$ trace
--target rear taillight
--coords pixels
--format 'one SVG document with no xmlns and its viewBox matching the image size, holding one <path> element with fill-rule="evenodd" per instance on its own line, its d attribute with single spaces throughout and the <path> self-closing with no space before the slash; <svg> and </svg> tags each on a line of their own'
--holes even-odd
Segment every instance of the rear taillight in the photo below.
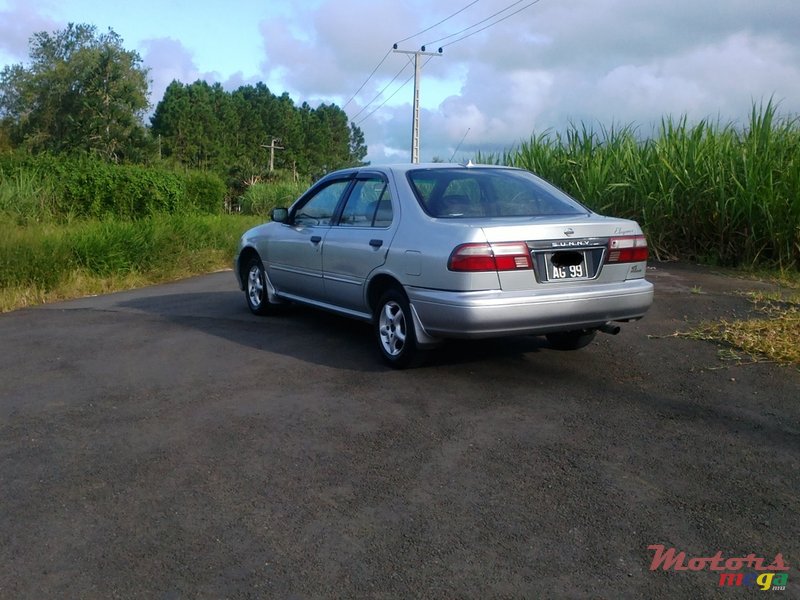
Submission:
<svg viewBox="0 0 800 600">
<path fill-rule="evenodd" d="M 648 257 L 648 250 L 646 238 L 642 235 L 634 236 L 614 237 L 609 240 L 609 251 L 607 263 L 620 263 L 639 262 L 646 261 Z"/>
<path fill-rule="evenodd" d="M 530 251 L 524 242 L 514 242 L 510 243 L 475 243 L 463 244 L 455 248 L 448 259 L 448 269 L 452 271 L 469 272 L 498 271 L 529 270 L 533 268 Z"/>
</svg>

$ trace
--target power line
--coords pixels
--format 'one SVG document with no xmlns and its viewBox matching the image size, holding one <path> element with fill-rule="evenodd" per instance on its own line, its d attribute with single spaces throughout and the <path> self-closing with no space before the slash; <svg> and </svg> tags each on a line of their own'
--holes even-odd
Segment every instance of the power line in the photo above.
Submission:
<svg viewBox="0 0 800 600">
<path fill-rule="evenodd" d="M 414 78 L 413 74 L 407 78 L 405 82 L 401 85 L 388 97 L 377 107 L 368 114 L 355 125 L 359 126 L 368 119 L 376 112 L 379 110 L 401 90 Z"/>
<path fill-rule="evenodd" d="M 507 19 L 540 2 L 542 0 L 535 0 L 513 12 L 485 26 L 451 42 L 442 45 L 442 47 L 446 47 L 462 41 L 495 25 Z M 512 5 L 503 10 L 508 10 Z"/>
<path fill-rule="evenodd" d="M 520 8 L 484 26 L 443 45 L 442 48 L 455 44 L 494 26 L 506 20 L 540 2 L 542 0 L 534 0 Z M 457 32 L 436 40 L 426 43 L 421 47 L 432 46 L 440 42 L 460 35 L 506 12 L 526 0 L 517 0 L 504 8 L 481 20 Z M 413 79 L 413 74 L 386 99 L 356 124 L 360 125 L 368 119 L 381 108 Z M 377 96 L 360 110 L 351 120 L 353 120 L 375 102 L 408 66 L 407 63 L 381 91 Z M 480 0 L 475 0 L 469 4 L 438 23 L 422 31 L 399 42 L 411 39 L 434 28 L 475 4 Z M 423 68 L 430 59 L 429 57 L 422 66 Z M 386 61 L 386 55 L 379 65 Z M 373 73 L 377 70 L 377 66 Z"/>
<path fill-rule="evenodd" d="M 413 35 L 403 39 L 395 43 L 395 47 L 399 44 L 413 38 L 423 34 L 440 25 L 476 4 L 480 0 L 473 0 L 472 2 L 433 25 Z M 350 104 L 366 85 L 385 61 L 388 56 L 392 53 L 391 47 L 365 80 L 361 85 L 342 107 L 344 109 Z M 356 116 L 365 110 L 374 100 L 364 107 Z"/>
<path fill-rule="evenodd" d="M 386 104 L 410 82 L 414 79 L 414 74 L 412 74 L 398 88 L 377 107 L 357 123 L 355 124 L 359 126 L 368 119 L 376 112 L 382 108 Z M 422 69 L 432 58 L 432 57 L 428 57 L 423 64 Z"/>
<path fill-rule="evenodd" d="M 408 67 L 411 64 L 409 60 L 395 75 L 380 91 L 376 96 L 351 118 L 351 120 L 355 120 L 358 116 L 366 110 L 376 101 L 380 98 L 383 94 L 391 85 Z"/>
<path fill-rule="evenodd" d="M 388 56 L 392 53 L 392 49 L 389 49 L 384 56 L 361 85 L 345 104 L 342 108 L 343 109 L 347 107 L 357 95 L 366 85 L 375 73 L 385 61 Z"/>
<path fill-rule="evenodd" d="M 442 41 L 459 35 L 479 25 L 508 10 L 514 6 L 524 1 L 525 0 L 517 0 L 517 1 L 506 7 L 500 10 L 478 22 L 471 25 L 459 31 L 449 35 L 425 44 L 426 46 L 435 44 Z"/>
<path fill-rule="evenodd" d="M 480 0 L 474 0 L 474 1 L 465 6 L 454 13 L 443 19 L 437 23 L 413 35 L 403 39 L 396 42 L 395 45 L 398 45 L 402 43 L 429 31 L 440 25 L 464 11 L 472 6 Z"/>
</svg>

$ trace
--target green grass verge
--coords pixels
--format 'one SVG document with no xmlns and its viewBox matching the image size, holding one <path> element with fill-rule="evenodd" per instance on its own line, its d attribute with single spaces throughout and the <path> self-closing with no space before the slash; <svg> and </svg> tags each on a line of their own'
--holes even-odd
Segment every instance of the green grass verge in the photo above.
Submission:
<svg viewBox="0 0 800 600">
<path fill-rule="evenodd" d="M 109 219 L 21 225 L 7 220 L 0 223 L 0 311 L 7 311 L 35 304 L 142 286 L 229 267 L 239 238 L 245 230 L 262 221 L 261 217 L 233 215 L 158 215 L 136 220 Z"/>
</svg>

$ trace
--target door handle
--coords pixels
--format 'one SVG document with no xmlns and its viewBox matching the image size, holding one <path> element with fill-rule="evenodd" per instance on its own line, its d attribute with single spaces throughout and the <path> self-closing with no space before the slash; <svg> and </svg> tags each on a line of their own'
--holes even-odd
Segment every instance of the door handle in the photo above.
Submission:
<svg viewBox="0 0 800 600">
<path fill-rule="evenodd" d="M 383 243 L 383 240 L 379 239 L 372 239 L 369 241 L 369 245 L 376 249 L 381 247 Z"/>
<path fill-rule="evenodd" d="M 310 241 L 314 244 L 318 244 L 322 239 L 322 237 L 318 235 L 314 235 L 310 237 Z"/>
</svg>

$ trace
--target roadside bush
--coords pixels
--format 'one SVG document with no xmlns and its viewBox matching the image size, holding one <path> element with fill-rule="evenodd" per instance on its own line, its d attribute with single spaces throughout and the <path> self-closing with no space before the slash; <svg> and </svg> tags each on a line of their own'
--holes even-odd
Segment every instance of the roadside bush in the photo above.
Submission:
<svg viewBox="0 0 800 600">
<path fill-rule="evenodd" d="M 186 192 L 186 200 L 188 205 L 203 213 L 213 214 L 222 212 L 224 208 L 226 192 L 227 192 L 226 186 L 222 179 L 217 175 L 211 172 L 195 171 L 190 171 L 185 174 Z"/>
<path fill-rule="evenodd" d="M 69 215 L 75 217 L 102 218 L 109 216 L 128 218 L 138 218 L 157 213 L 221 213 L 224 209 L 226 186 L 217 174 L 199 171 L 174 171 L 163 167 L 109 163 L 92 156 L 70 157 L 45 154 L 34 155 L 18 152 L 0 154 L 0 212 L 13 216 L 19 222 Z"/>
<path fill-rule="evenodd" d="M 100 217 L 112 215 L 131 218 L 161 212 L 173 213 L 188 208 L 185 182 L 179 174 L 155 168 L 132 165 L 116 165 L 89 158 L 65 161 L 61 166 L 62 170 L 60 181 L 64 205 L 79 216 Z"/>
<path fill-rule="evenodd" d="M 160 214 L 133 220 L 121 219 L 117 217 L 99 220 L 87 219 L 64 224 L 51 223 L 23 226 L 0 222 L 0 291 L 12 288 L 32 288 L 45 294 L 55 291 L 78 272 L 92 278 L 122 277 L 134 273 L 150 281 L 205 272 L 229 265 L 242 232 L 259 222 L 258 218 L 235 215 L 206 215 L 192 214 L 170 215 Z M 80 294 L 82 290 L 70 290 L 63 296 Z"/>
</svg>

